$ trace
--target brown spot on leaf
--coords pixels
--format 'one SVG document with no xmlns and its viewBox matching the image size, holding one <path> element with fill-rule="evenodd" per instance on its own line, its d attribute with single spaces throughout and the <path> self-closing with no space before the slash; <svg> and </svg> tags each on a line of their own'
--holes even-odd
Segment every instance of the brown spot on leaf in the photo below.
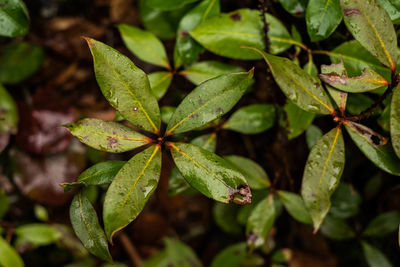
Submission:
<svg viewBox="0 0 400 267">
<path fill-rule="evenodd" d="M 334 73 L 330 73 L 332 74 L 319 74 L 319 77 L 325 82 L 329 84 L 339 83 L 343 85 L 346 85 L 347 83 L 345 78 Z"/>
<path fill-rule="evenodd" d="M 388 140 L 388 138 L 384 137 L 378 133 L 367 127 L 361 124 L 350 121 L 347 121 L 346 124 L 368 140 L 371 144 L 377 147 L 382 146 L 387 144 Z"/>
<path fill-rule="evenodd" d="M 216 110 L 217 113 L 222 113 L 223 111 L 224 110 L 220 107 L 219 106 Z"/>
<path fill-rule="evenodd" d="M 108 137 L 107 136 L 108 146 L 111 148 L 117 148 L 118 146 L 118 140 L 116 138 Z"/>
<path fill-rule="evenodd" d="M 228 203 L 231 202 L 241 205 L 251 204 L 252 198 L 252 196 L 250 188 L 247 183 L 244 185 L 240 185 L 237 189 L 229 188 Z"/>
<path fill-rule="evenodd" d="M 348 16 L 357 15 L 361 13 L 359 9 L 353 8 L 348 8 L 350 9 L 345 9 L 344 11 L 344 15 L 350 17 Z"/>
<path fill-rule="evenodd" d="M 233 21 L 240 21 L 241 19 L 241 17 L 239 13 L 233 13 L 235 14 L 231 14 L 230 17 Z"/>
<path fill-rule="evenodd" d="M 179 36 L 180 38 L 184 38 L 184 37 L 188 36 L 188 32 L 187 31 L 183 31 L 181 32 L 180 32 Z"/>
</svg>

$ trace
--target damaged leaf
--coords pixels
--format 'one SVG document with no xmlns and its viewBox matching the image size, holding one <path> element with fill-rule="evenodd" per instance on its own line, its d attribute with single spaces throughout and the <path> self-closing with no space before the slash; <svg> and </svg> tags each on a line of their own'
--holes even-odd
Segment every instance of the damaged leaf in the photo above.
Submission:
<svg viewBox="0 0 400 267">
<path fill-rule="evenodd" d="M 390 108 L 390 127 L 391 139 L 394 150 L 399 158 L 400 158 L 400 85 L 398 85 L 394 90 L 392 97 Z"/>
<path fill-rule="evenodd" d="M 326 85 L 328 91 L 331 96 L 339 108 L 343 116 L 345 113 L 347 103 L 348 93 L 337 90 L 328 85 Z M 321 65 L 321 75 L 327 75 L 329 74 L 343 76 L 347 77 L 347 72 L 344 65 L 343 59 L 338 63 L 333 63 L 330 65 Z"/>
</svg>

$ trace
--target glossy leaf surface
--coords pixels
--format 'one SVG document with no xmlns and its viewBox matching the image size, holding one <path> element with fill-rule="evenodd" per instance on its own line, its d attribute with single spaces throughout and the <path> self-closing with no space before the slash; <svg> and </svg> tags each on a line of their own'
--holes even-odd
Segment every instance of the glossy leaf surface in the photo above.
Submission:
<svg viewBox="0 0 400 267">
<path fill-rule="evenodd" d="M 142 210 L 147 201 L 157 186 L 161 169 L 161 155 L 159 146 L 153 146 L 137 154 L 125 164 L 117 174 L 110 186 L 105 197 L 103 211 L 103 219 L 107 238 L 111 241 L 115 233 L 120 230 L 134 220 Z"/>
<path fill-rule="evenodd" d="M 338 218 L 333 217 L 328 215 L 325 219 L 324 222 L 321 227 L 321 233 L 326 236 L 330 238 L 335 240 L 339 240 L 350 239 L 355 237 L 355 234 L 348 224 L 343 220 Z"/>
<path fill-rule="evenodd" d="M 169 143 L 172 156 L 178 168 L 189 184 L 208 197 L 212 198 L 215 200 L 226 203 L 233 202 L 240 204 L 247 204 L 251 203 L 251 191 L 243 175 L 222 158 L 213 153 L 194 145 L 181 143 Z"/>
<path fill-rule="evenodd" d="M 11 96 L 4 87 L 0 84 L 0 111 L 1 109 L 0 116 L 0 134 L 14 133 L 14 135 L 17 131 L 18 121 L 18 112 L 16 104 Z"/>
<path fill-rule="evenodd" d="M 366 261 L 370 267 L 391 267 L 393 266 L 387 258 L 381 251 L 364 241 L 362 241 L 362 247 Z"/>
<path fill-rule="evenodd" d="M 102 228 L 101 229 L 96 212 L 92 205 L 85 195 L 81 193 L 76 194 L 71 204 L 70 209 L 70 218 L 72 226 L 77 236 L 81 241 L 87 250 L 91 253 L 102 259 L 107 261 L 111 261 L 111 256 L 108 250 L 107 239 Z"/>
<path fill-rule="evenodd" d="M 393 25 L 387 12 L 380 6 L 376 0 L 367 1 L 357 0 L 342 0 L 340 1 L 344 16 L 344 20 L 347 27 L 354 37 L 363 46 L 383 64 L 394 71 L 396 67 L 397 59 L 397 40 Z"/>
<path fill-rule="evenodd" d="M 390 127 L 391 139 L 394 150 L 399 158 L 400 158 L 400 85 L 398 85 L 394 90 L 392 97 L 390 108 Z"/>
<path fill-rule="evenodd" d="M 84 119 L 77 122 L 64 125 L 67 129 L 83 143 L 98 150 L 115 153 L 125 152 L 149 143 L 149 139 L 145 136 L 122 124 L 110 121 L 105 121 L 98 119 Z"/>
<path fill-rule="evenodd" d="M 323 136 L 313 147 L 308 157 L 304 172 L 301 191 L 302 196 L 309 213 L 313 221 L 314 229 L 318 230 L 329 210 L 331 205 L 330 197 L 336 189 L 339 183 L 345 165 L 344 142 L 342 132 L 340 128 L 335 128 Z"/>
<path fill-rule="evenodd" d="M 299 17 L 304 16 L 305 11 L 307 6 L 308 0 L 279 0 L 279 1 L 285 10 L 291 14 Z"/>
<path fill-rule="evenodd" d="M 160 10 L 172 10 L 177 9 L 185 5 L 186 5 L 199 0 L 147 0 L 146 3 L 149 7 Z"/>
<path fill-rule="evenodd" d="M 298 221 L 307 224 L 312 224 L 312 221 L 310 216 L 304 204 L 303 200 L 300 195 L 291 192 L 285 191 L 278 191 L 278 195 L 279 195 L 281 201 L 285 208 L 292 217 Z"/>
<path fill-rule="evenodd" d="M 306 13 L 307 30 L 312 42 L 320 41 L 325 39 L 329 37 L 335 30 L 340 23 L 342 19 L 343 15 L 340 6 L 340 0 L 310 0 L 308 3 Z"/>
<path fill-rule="evenodd" d="M 151 32 L 142 30 L 138 28 L 124 24 L 119 24 L 118 28 L 121 34 L 124 43 L 130 51 L 143 61 L 169 69 L 170 67 L 164 46 L 158 38 Z"/>
<path fill-rule="evenodd" d="M 112 48 L 98 41 L 87 38 L 89 47 L 93 56 L 96 78 L 103 94 L 110 104 L 115 108 L 130 122 L 134 125 L 148 131 L 158 133 L 161 121 L 158 104 L 156 99 L 151 92 L 149 82 L 145 73 L 134 65 L 128 58 Z"/>
<path fill-rule="evenodd" d="M 289 100 L 284 107 L 284 111 L 285 113 L 282 117 L 282 123 L 286 130 L 287 135 L 289 140 L 297 137 L 303 133 L 309 126 L 315 118 L 315 114 L 305 111 L 294 104 Z"/>
<path fill-rule="evenodd" d="M 173 78 L 173 74 L 169 72 L 159 71 L 161 72 L 154 72 L 148 75 L 148 77 L 150 84 L 151 90 L 153 94 L 157 99 L 158 100 L 159 100 L 164 96 L 168 89 L 171 83 Z"/>
<path fill-rule="evenodd" d="M 220 117 L 229 111 L 239 100 L 249 85 L 251 84 L 253 75 L 253 70 L 243 73 L 238 73 L 222 75 L 207 81 L 195 88 L 192 92 L 188 94 L 178 107 L 168 123 L 166 134 L 167 135 L 184 132 L 198 128 Z"/>
<path fill-rule="evenodd" d="M 22 0 L 0 0 L 0 36 L 12 37 L 23 36 L 28 32 L 29 26 L 29 15 L 26 6 Z"/>
<path fill-rule="evenodd" d="M 20 256 L 18 254 L 16 250 L 12 247 L 4 240 L 2 236 L 0 236 L 0 253 L 1 257 L 0 258 L 0 262 L 1 266 L 8 267 L 23 267 L 24 263 Z"/>
<path fill-rule="evenodd" d="M 321 129 L 314 125 L 310 125 L 306 131 L 306 140 L 308 148 L 311 149 L 316 143 L 323 135 L 323 133 Z"/>
<path fill-rule="evenodd" d="M 333 63 L 330 65 L 322 65 L 321 68 L 321 72 L 320 76 L 328 75 L 343 77 L 348 77 L 347 72 L 345 68 L 343 60 L 342 60 L 338 63 Z M 347 103 L 348 93 L 337 90 L 329 85 L 326 85 L 328 92 L 335 102 L 341 112 L 341 114 L 345 114 L 346 108 Z"/>
<path fill-rule="evenodd" d="M 397 0 L 378 0 L 378 3 L 386 10 L 389 15 L 391 19 L 394 24 L 400 24 L 400 2 Z"/>
<path fill-rule="evenodd" d="M 380 215 L 375 218 L 370 222 L 366 228 L 363 233 L 364 236 L 384 236 L 397 230 L 398 227 L 400 223 L 400 213 L 397 211 L 393 211 L 391 212 L 387 212 Z"/>
</svg>

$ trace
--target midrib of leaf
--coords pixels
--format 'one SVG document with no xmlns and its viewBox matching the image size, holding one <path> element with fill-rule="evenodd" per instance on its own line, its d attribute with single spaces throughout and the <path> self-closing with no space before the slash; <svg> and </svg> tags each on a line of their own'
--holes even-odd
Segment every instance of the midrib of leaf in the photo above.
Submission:
<svg viewBox="0 0 400 267">
<path fill-rule="evenodd" d="M 0 7 L 0 12 L 2 13 L 17 25 L 22 28 L 24 28 L 22 25 L 11 16 L 1 8 Z"/>
<path fill-rule="evenodd" d="M 332 0 L 328 0 L 325 5 L 323 10 L 322 15 L 320 18 L 320 22 L 319 25 L 321 25 L 324 18 L 327 12 L 327 9 L 330 4 Z"/>
<path fill-rule="evenodd" d="M 169 73 L 165 74 L 160 80 L 158 80 L 156 84 L 154 84 L 152 88 L 154 88 L 158 86 L 164 81 L 171 76 L 171 73 Z"/>
<path fill-rule="evenodd" d="M 210 12 L 213 6 L 215 5 L 216 1 L 217 0 L 213 0 L 207 8 L 202 17 L 201 22 L 203 22 L 208 16 L 208 15 Z"/>
<path fill-rule="evenodd" d="M 105 133 L 95 131 L 87 128 L 87 129 L 84 130 L 91 133 L 102 136 L 109 137 L 122 140 L 137 141 L 141 141 L 146 142 L 149 140 L 146 138 L 130 138 L 118 136 L 110 134 L 103 134 Z"/>
<path fill-rule="evenodd" d="M 108 173 L 112 173 L 113 171 L 111 167 L 110 169 L 108 169 L 104 171 L 100 171 L 90 175 L 86 176 L 85 176 L 77 181 L 78 182 L 82 182 L 94 176 L 99 175 L 107 174 Z"/>
<path fill-rule="evenodd" d="M 211 134 L 210 136 L 206 141 L 202 147 L 205 148 L 207 148 L 210 143 L 216 138 L 216 134 L 212 133 L 214 134 Z"/>
<path fill-rule="evenodd" d="M 145 115 L 147 120 L 148 120 L 155 132 L 158 132 L 159 130 L 149 116 L 147 112 L 143 107 L 140 101 L 136 98 L 135 94 L 131 91 L 129 85 L 123 80 L 121 76 L 117 71 L 108 61 L 105 56 L 101 53 L 99 53 L 103 58 L 106 63 L 110 68 L 115 73 L 117 77 L 127 90 L 132 96 L 139 106 L 141 112 L 142 111 Z"/>
</svg>

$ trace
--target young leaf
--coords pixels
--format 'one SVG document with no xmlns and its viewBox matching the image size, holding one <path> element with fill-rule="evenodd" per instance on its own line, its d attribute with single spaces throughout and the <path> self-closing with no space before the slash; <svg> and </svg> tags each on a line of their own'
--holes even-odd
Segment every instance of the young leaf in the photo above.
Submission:
<svg viewBox="0 0 400 267">
<path fill-rule="evenodd" d="M 270 181 L 268 175 L 260 165 L 252 160 L 244 157 L 234 155 L 233 155 L 223 157 L 228 161 L 243 174 L 247 181 L 251 189 L 264 189 L 270 187 Z"/>
<path fill-rule="evenodd" d="M 339 240 L 350 239 L 355 237 L 355 233 L 353 231 L 344 220 L 327 215 L 324 221 L 324 222 L 321 227 L 321 233 L 326 236 L 330 238 L 335 240 Z"/>
<path fill-rule="evenodd" d="M 391 139 L 393 147 L 394 150 L 399 158 L 400 158 L 400 85 L 398 85 L 394 90 L 391 102 L 390 109 L 390 127 Z"/>
<path fill-rule="evenodd" d="M 200 22 L 204 21 L 210 17 L 218 15 L 220 11 L 220 7 L 219 0 L 204 0 L 186 14 L 181 20 L 179 24 L 177 37 L 176 44 L 176 48 L 183 63 L 184 64 L 190 64 L 197 60 L 198 55 L 205 49 L 197 43 L 188 33 L 188 32 L 196 27 Z"/>
<path fill-rule="evenodd" d="M 31 224 L 25 224 L 16 228 L 15 232 L 17 236 L 16 244 L 22 245 L 28 243 L 34 246 L 43 246 L 51 244 L 57 242 L 61 238 L 62 234 L 54 227 L 50 225 L 37 223 L 33 223 Z"/>
<path fill-rule="evenodd" d="M 339 75 L 335 73 L 324 74 L 320 74 L 319 77 L 326 83 L 340 90 L 352 93 L 359 93 L 371 91 L 385 86 L 389 85 L 388 81 L 380 75 L 371 69 L 364 69 L 361 76 L 355 77 L 348 77 Z"/>
<path fill-rule="evenodd" d="M 142 30 L 138 28 L 124 24 L 120 24 L 118 27 L 125 45 L 126 45 L 128 49 L 140 59 L 146 62 L 163 67 L 170 69 L 170 67 L 164 46 L 158 38 L 151 32 Z"/>
<path fill-rule="evenodd" d="M 120 123 L 109 121 L 105 121 L 98 119 L 89 119 L 83 119 L 77 122 L 64 125 L 67 129 L 83 143 L 93 148 L 103 151 L 115 153 L 125 152 L 149 143 L 149 138 Z"/>
<path fill-rule="evenodd" d="M 247 247 L 246 243 L 241 243 L 233 245 L 232 245 L 224 249 L 220 252 L 217 255 L 213 260 L 211 264 L 211 267 L 219 267 L 224 266 L 235 267 L 239 267 L 244 266 L 243 264 L 246 259 L 247 255 Z"/>
<path fill-rule="evenodd" d="M 346 125 L 347 131 L 354 142 L 367 158 L 373 162 L 376 166 L 385 171 L 391 174 L 395 175 L 400 176 L 400 159 L 396 155 L 392 147 L 390 142 L 384 145 L 378 146 L 373 141 L 381 142 L 381 139 L 377 135 L 369 134 L 370 133 L 363 134 L 359 131 L 358 131 L 353 127 Z"/>
<path fill-rule="evenodd" d="M 184 76 L 190 81 L 196 85 L 198 85 L 212 78 L 214 78 L 220 75 L 238 72 L 245 72 L 245 70 L 241 67 L 224 63 L 217 61 L 201 61 L 203 62 L 195 63 L 179 73 Z"/>
<path fill-rule="evenodd" d="M 198 128 L 220 117 L 229 111 L 240 99 L 252 81 L 253 74 L 253 70 L 243 73 L 237 73 L 222 75 L 207 81 L 198 86 L 189 94 L 185 98 L 177 108 L 170 120 L 167 127 L 166 135 L 181 133 Z"/>
<path fill-rule="evenodd" d="M 75 187 L 82 185 L 86 186 L 95 185 L 103 185 L 110 184 L 116 175 L 126 162 L 124 161 L 105 161 L 107 162 L 102 162 L 94 165 L 83 172 L 78 178 L 76 182 L 71 183 L 67 183 L 61 184 L 66 192 Z"/>
<path fill-rule="evenodd" d="M 166 238 L 165 241 L 166 248 L 166 252 L 168 256 L 169 262 L 168 266 L 172 266 L 193 267 L 202 267 L 202 265 L 200 261 L 197 257 L 195 253 L 190 247 L 183 243 L 179 241 L 174 239 Z"/>
<path fill-rule="evenodd" d="M 126 119 L 134 125 L 151 132 L 158 133 L 161 121 L 158 104 L 156 99 L 151 92 L 149 82 L 145 73 L 134 65 L 128 58 L 112 48 L 100 42 L 93 39 L 87 38 L 89 47 L 93 56 L 95 73 L 97 81 L 101 89 L 103 94 L 113 107 L 117 109 Z"/>
<path fill-rule="evenodd" d="M 314 125 L 310 125 L 306 131 L 306 140 L 308 148 L 311 149 L 317 142 L 321 137 L 322 139 L 323 134 L 322 130 L 318 127 Z"/>
<path fill-rule="evenodd" d="M 312 221 L 310 216 L 304 204 L 304 202 L 300 195 L 293 193 L 279 190 L 278 193 L 279 197 L 285 208 L 292 217 L 298 221 L 307 224 L 312 224 Z"/>
<path fill-rule="evenodd" d="M 0 111 L 1 109 L 0 116 L 0 134 L 6 134 L 11 133 L 15 134 L 17 132 L 18 120 L 18 112 L 16 104 L 11 96 L 4 87 L 0 84 Z"/>
<path fill-rule="evenodd" d="M 159 100 L 164 96 L 168 89 L 172 81 L 173 75 L 172 73 L 168 72 L 161 71 L 159 72 L 155 72 L 148 75 L 148 77 L 150 84 L 151 90 L 154 96 Z"/>
<path fill-rule="evenodd" d="M 124 165 L 113 180 L 105 196 L 103 211 L 103 219 L 107 238 L 111 241 L 116 232 L 123 228 L 135 219 L 142 210 L 147 201 L 157 186 L 161 169 L 161 155 L 159 146 L 153 146 L 137 154 Z"/>
<path fill-rule="evenodd" d="M 103 230 L 99 224 L 97 215 L 95 210 L 87 198 L 80 192 L 73 198 L 70 208 L 70 217 L 71 223 L 76 235 L 81 241 L 87 250 L 94 255 L 106 261 L 112 261 L 111 256 L 108 250 L 107 240 Z"/>
<path fill-rule="evenodd" d="M 364 236 L 384 236 L 395 231 L 398 227 L 400 223 L 400 212 L 396 211 L 391 211 L 393 212 L 387 212 L 382 214 L 375 218 L 370 222 L 366 228 L 363 233 Z"/>
<path fill-rule="evenodd" d="M 312 42 L 320 41 L 325 39 L 329 37 L 335 30 L 340 23 L 342 19 L 343 15 L 340 6 L 340 0 L 310 0 L 308 3 L 306 13 L 307 30 Z"/>
<path fill-rule="evenodd" d="M 342 9 L 344 13 L 344 20 L 347 27 L 354 37 L 363 46 L 384 65 L 395 71 L 397 60 L 397 40 L 394 28 L 389 16 L 385 10 L 378 4 L 376 0 L 365 1 L 359 0 L 340 0 Z"/>
<path fill-rule="evenodd" d="M 381 251 L 364 241 L 361 242 L 365 258 L 367 262 L 370 267 L 391 267 L 393 266 L 389 261 L 387 258 Z"/>
<path fill-rule="evenodd" d="M 325 134 L 313 147 L 307 160 L 304 172 L 301 193 L 309 213 L 313 221 L 315 231 L 317 231 L 322 223 L 329 210 L 331 205 L 330 198 L 332 194 L 338 186 L 345 164 L 344 143 L 341 129 L 338 127 Z"/>
<path fill-rule="evenodd" d="M 394 24 L 400 24 L 400 2 L 397 0 L 378 0 L 379 4 L 386 10 L 389 15 L 391 19 Z"/>
<path fill-rule="evenodd" d="M 269 104 L 254 104 L 239 109 L 233 113 L 231 117 L 222 126 L 222 128 L 231 130 L 239 132 L 245 134 L 257 134 L 263 132 L 272 127 L 274 122 L 275 116 L 275 109 L 273 105 Z"/>
<path fill-rule="evenodd" d="M 250 246 L 258 247 L 264 244 L 265 240 L 272 228 L 275 221 L 276 214 L 273 194 L 270 194 L 263 200 L 259 203 L 257 205 L 251 213 L 246 226 L 247 241 Z"/>
<path fill-rule="evenodd" d="M 16 250 L 12 247 L 0 236 L 0 256 L 1 254 L 0 261 L 0 265 L 6 267 L 24 267 L 24 263 L 20 256 L 18 254 Z"/>
<path fill-rule="evenodd" d="M 22 0 L 0 0 L 0 36 L 13 37 L 21 36 L 25 35 L 28 31 L 29 27 L 29 15 L 26 6 Z"/>
<path fill-rule="evenodd" d="M 291 14 L 295 16 L 300 17 L 304 16 L 304 15 L 307 5 L 308 0 L 279 0 L 279 1 L 285 10 Z"/>
<path fill-rule="evenodd" d="M 218 16 L 213 17 L 199 24 L 196 28 L 189 32 L 191 36 L 208 50 L 218 55 L 236 59 L 258 59 L 262 58 L 260 55 L 250 50 L 241 49 L 240 46 L 249 46 L 257 48 L 261 50 L 265 48 L 264 38 L 262 32 L 263 23 L 260 19 L 260 14 L 258 10 L 241 9 L 228 13 L 223 13 Z M 271 53 L 276 54 L 284 51 L 290 47 L 294 42 L 289 33 L 279 20 L 266 13 L 266 20 L 269 25 L 268 36 L 271 43 L 270 48 Z"/>
<path fill-rule="evenodd" d="M 146 3 L 149 7 L 160 10 L 172 10 L 177 9 L 193 2 L 199 1 L 197 0 L 147 0 Z"/>
<path fill-rule="evenodd" d="M 292 61 L 286 58 L 274 56 L 254 48 L 250 48 L 261 54 L 270 68 L 276 82 L 284 93 L 290 100 L 301 108 L 312 113 L 329 114 L 335 112 L 328 96 L 317 79 L 308 74 Z"/>
<path fill-rule="evenodd" d="M 2 52 L 0 60 L 0 83 L 9 84 L 15 84 L 20 82 L 29 77 L 37 71 L 42 64 L 44 60 L 44 54 L 42 48 L 38 46 L 27 43 L 11 43 L 6 46 Z"/>
<path fill-rule="evenodd" d="M 287 135 L 289 140 L 297 137 L 305 131 L 309 126 L 315 118 L 315 114 L 305 111 L 294 104 L 290 101 L 288 101 L 283 108 L 285 112 L 282 117 L 282 123 L 286 130 Z"/>
<path fill-rule="evenodd" d="M 251 203 L 251 191 L 243 175 L 223 159 L 215 154 L 194 145 L 181 143 L 168 143 L 171 153 L 176 165 L 189 184 L 198 190 L 203 194 L 218 201 L 227 203 L 232 202 L 240 204 L 247 204 Z"/>
</svg>

